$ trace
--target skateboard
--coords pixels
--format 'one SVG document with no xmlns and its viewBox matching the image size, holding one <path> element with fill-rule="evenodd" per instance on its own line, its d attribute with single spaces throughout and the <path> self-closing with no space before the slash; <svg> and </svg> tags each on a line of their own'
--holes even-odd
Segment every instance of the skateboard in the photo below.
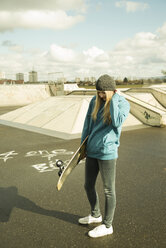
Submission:
<svg viewBox="0 0 166 248">
<path fill-rule="evenodd" d="M 59 179 L 57 185 L 57 190 L 59 191 L 62 187 L 65 181 L 68 176 L 72 171 L 79 163 L 81 160 L 85 158 L 86 154 L 86 145 L 88 137 L 88 135 L 76 151 L 68 163 L 66 167 L 65 167 L 63 162 L 62 160 L 58 160 L 56 163 L 56 164 L 59 168 L 59 173 L 58 171 Z"/>
</svg>

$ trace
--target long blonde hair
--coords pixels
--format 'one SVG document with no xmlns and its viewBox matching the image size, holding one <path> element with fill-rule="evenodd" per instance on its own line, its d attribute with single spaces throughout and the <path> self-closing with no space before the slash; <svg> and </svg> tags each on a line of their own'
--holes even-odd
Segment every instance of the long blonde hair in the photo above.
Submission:
<svg viewBox="0 0 166 248">
<path fill-rule="evenodd" d="M 110 107 L 110 103 L 112 96 L 112 92 L 110 91 L 105 91 L 106 97 L 105 106 L 104 104 L 103 119 L 104 123 L 110 124 L 111 122 Z M 99 97 L 98 92 L 97 92 L 95 104 L 92 114 L 92 118 L 95 122 L 97 118 L 97 114 L 101 105 L 102 101 L 103 100 Z"/>
</svg>

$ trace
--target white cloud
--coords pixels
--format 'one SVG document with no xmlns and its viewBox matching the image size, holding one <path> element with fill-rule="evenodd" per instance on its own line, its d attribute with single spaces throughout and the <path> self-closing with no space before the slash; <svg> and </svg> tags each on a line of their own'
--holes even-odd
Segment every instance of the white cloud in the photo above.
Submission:
<svg viewBox="0 0 166 248">
<path fill-rule="evenodd" d="M 53 43 L 45 52 L 34 47 L 34 49 L 30 51 L 23 49 L 22 53 L 16 50 L 14 53 L 6 54 L 2 54 L 0 62 L 0 67 L 2 71 L 9 72 L 9 67 L 13 74 L 14 73 L 23 71 L 28 73 L 33 67 L 35 64 L 35 70 L 37 70 L 40 78 L 40 74 L 45 75 L 45 79 L 47 79 L 47 72 L 58 71 L 62 71 L 67 79 L 73 79 L 76 77 L 81 77 L 81 78 L 94 76 L 97 77 L 104 73 L 109 73 L 115 76 L 129 77 L 130 76 L 138 76 L 140 77 L 161 75 L 161 69 L 165 68 L 166 60 L 166 35 L 164 36 L 166 29 L 166 23 L 154 33 L 148 32 L 141 32 L 136 34 L 132 38 L 120 41 L 112 51 L 107 51 L 96 46 L 93 46 L 86 50 L 78 51 L 76 47 L 72 48 L 64 47 Z M 2 44 L 9 48 L 20 45 L 6 39 Z"/>
<path fill-rule="evenodd" d="M 104 52 L 104 51 L 94 46 L 94 47 L 91 48 L 86 51 L 83 51 L 83 54 L 90 57 L 95 58 L 100 55 L 105 53 Z"/>
<path fill-rule="evenodd" d="M 71 10 L 80 11 L 84 12 L 86 9 L 86 0 L 46 0 L 48 1 L 42 0 L 30 0 L 26 1 L 20 0 L 1 0 L 1 10 L 11 11 L 15 11 L 36 10 L 66 10 L 64 11 Z"/>
<path fill-rule="evenodd" d="M 124 1 L 117 1 L 115 4 L 115 6 L 121 8 L 125 8 L 127 12 L 130 12 L 143 11 L 148 8 L 149 8 L 149 5 L 148 4 L 143 2 L 138 2 L 128 1 L 122 0 Z"/>
<path fill-rule="evenodd" d="M 157 31 L 160 36 L 161 37 L 165 38 L 166 36 L 166 21 L 163 26 L 157 30 Z"/>
<path fill-rule="evenodd" d="M 155 34 L 148 32 L 142 32 L 138 33 L 132 38 L 125 40 L 122 41 L 117 44 L 115 49 L 118 51 L 123 50 L 124 50 L 129 47 L 129 49 L 134 49 L 138 50 L 142 49 L 155 48 L 158 44 L 158 38 Z"/>
<path fill-rule="evenodd" d="M 109 66 L 109 55 L 104 50 L 97 48 L 99 47 L 93 46 L 87 50 L 82 52 L 83 57 L 82 58 L 82 64 L 84 67 L 80 70 L 82 71 L 88 71 L 92 73 L 92 76 L 94 76 L 97 72 L 97 74 L 101 72 L 103 68 L 105 71 Z M 88 74 L 87 76 L 91 76 L 91 75 Z M 79 73 L 81 71 L 79 70 L 78 70 Z"/>
<path fill-rule="evenodd" d="M 0 32 L 8 30 L 13 30 L 17 28 L 33 29 L 37 29 L 46 28 L 55 30 L 58 29 L 65 29 L 70 27 L 84 20 L 84 14 L 86 10 L 86 0 L 66 0 L 62 1 L 58 0 L 35 0 L 37 1 L 31 0 L 26 1 L 18 0 L 12 0 L 12 5 L 10 0 L 1 0 L 0 21 L 1 19 L 0 26 Z M 72 11 L 69 15 L 68 11 Z"/>
<path fill-rule="evenodd" d="M 52 58 L 56 61 L 67 62 L 73 62 L 75 60 L 76 56 L 75 52 L 71 49 L 66 48 L 59 46 L 55 44 L 52 44 L 50 48 L 50 54 Z"/>
<path fill-rule="evenodd" d="M 165 67 L 166 59 L 166 35 L 163 39 L 163 31 L 166 29 L 164 24 L 163 27 L 159 29 L 156 33 L 145 32 L 137 33 L 133 38 L 122 41 L 118 44 L 114 50 L 110 52 L 110 56 L 112 56 L 114 63 L 114 67 L 117 71 L 117 74 L 129 74 L 139 76 L 155 76 L 161 74 L 161 69 Z"/>
<path fill-rule="evenodd" d="M 15 46 L 11 46 L 9 49 L 10 51 L 18 53 L 22 53 L 24 49 L 22 48 L 24 47 L 17 45 L 13 45 Z"/>
<path fill-rule="evenodd" d="M 0 27 L 0 31 L 12 30 L 16 28 L 36 29 L 43 28 L 47 28 L 55 30 L 58 29 L 64 29 L 68 28 L 81 21 L 83 21 L 84 17 L 80 15 L 72 16 L 68 16 L 65 11 L 59 10 L 55 12 L 51 11 L 44 12 L 46 11 L 34 11 L 18 12 L 14 12 L 0 11 L 0 20 L 1 18 Z"/>
</svg>

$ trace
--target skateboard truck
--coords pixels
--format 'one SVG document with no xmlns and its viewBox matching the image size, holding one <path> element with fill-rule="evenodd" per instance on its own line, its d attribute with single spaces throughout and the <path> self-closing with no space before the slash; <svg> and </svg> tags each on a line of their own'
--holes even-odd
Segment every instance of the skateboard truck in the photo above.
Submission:
<svg viewBox="0 0 166 248">
<path fill-rule="evenodd" d="M 56 162 L 56 166 L 60 168 L 59 169 L 58 173 L 59 177 L 60 177 L 64 169 L 64 164 L 62 160 L 57 160 Z"/>
<path fill-rule="evenodd" d="M 56 161 L 57 168 L 58 166 L 59 168 L 59 173 L 58 171 L 59 179 L 57 185 L 57 190 L 59 191 L 62 187 L 65 181 L 68 176 L 79 163 L 79 162 L 85 158 L 86 154 L 86 144 L 88 137 L 88 135 L 81 144 L 76 151 L 72 156 L 68 163 L 64 165 L 63 166 L 63 161 L 59 160 Z"/>
</svg>

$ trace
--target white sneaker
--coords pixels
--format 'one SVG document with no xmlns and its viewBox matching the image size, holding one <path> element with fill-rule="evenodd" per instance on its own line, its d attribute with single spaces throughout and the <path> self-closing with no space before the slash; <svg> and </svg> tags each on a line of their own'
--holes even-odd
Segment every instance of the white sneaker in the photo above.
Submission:
<svg viewBox="0 0 166 248">
<path fill-rule="evenodd" d="M 104 225 L 106 224 L 103 224 L 99 226 L 88 232 L 88 235 L 93 238 L 101 237 L 107 235 L 109 235 L 113 233 L 113 228 L 112 226 L 108 228 Z"/>
<path fill-rule="evenodd" d="M 82 218 L 81 218 L 77 221 L 81 224 L 85 224 L 98 223 L 102 222 L 102 216 L 101 216 L 97 218 L 94 217 L 90 215 L 89 216 Z"/>
</svg>

